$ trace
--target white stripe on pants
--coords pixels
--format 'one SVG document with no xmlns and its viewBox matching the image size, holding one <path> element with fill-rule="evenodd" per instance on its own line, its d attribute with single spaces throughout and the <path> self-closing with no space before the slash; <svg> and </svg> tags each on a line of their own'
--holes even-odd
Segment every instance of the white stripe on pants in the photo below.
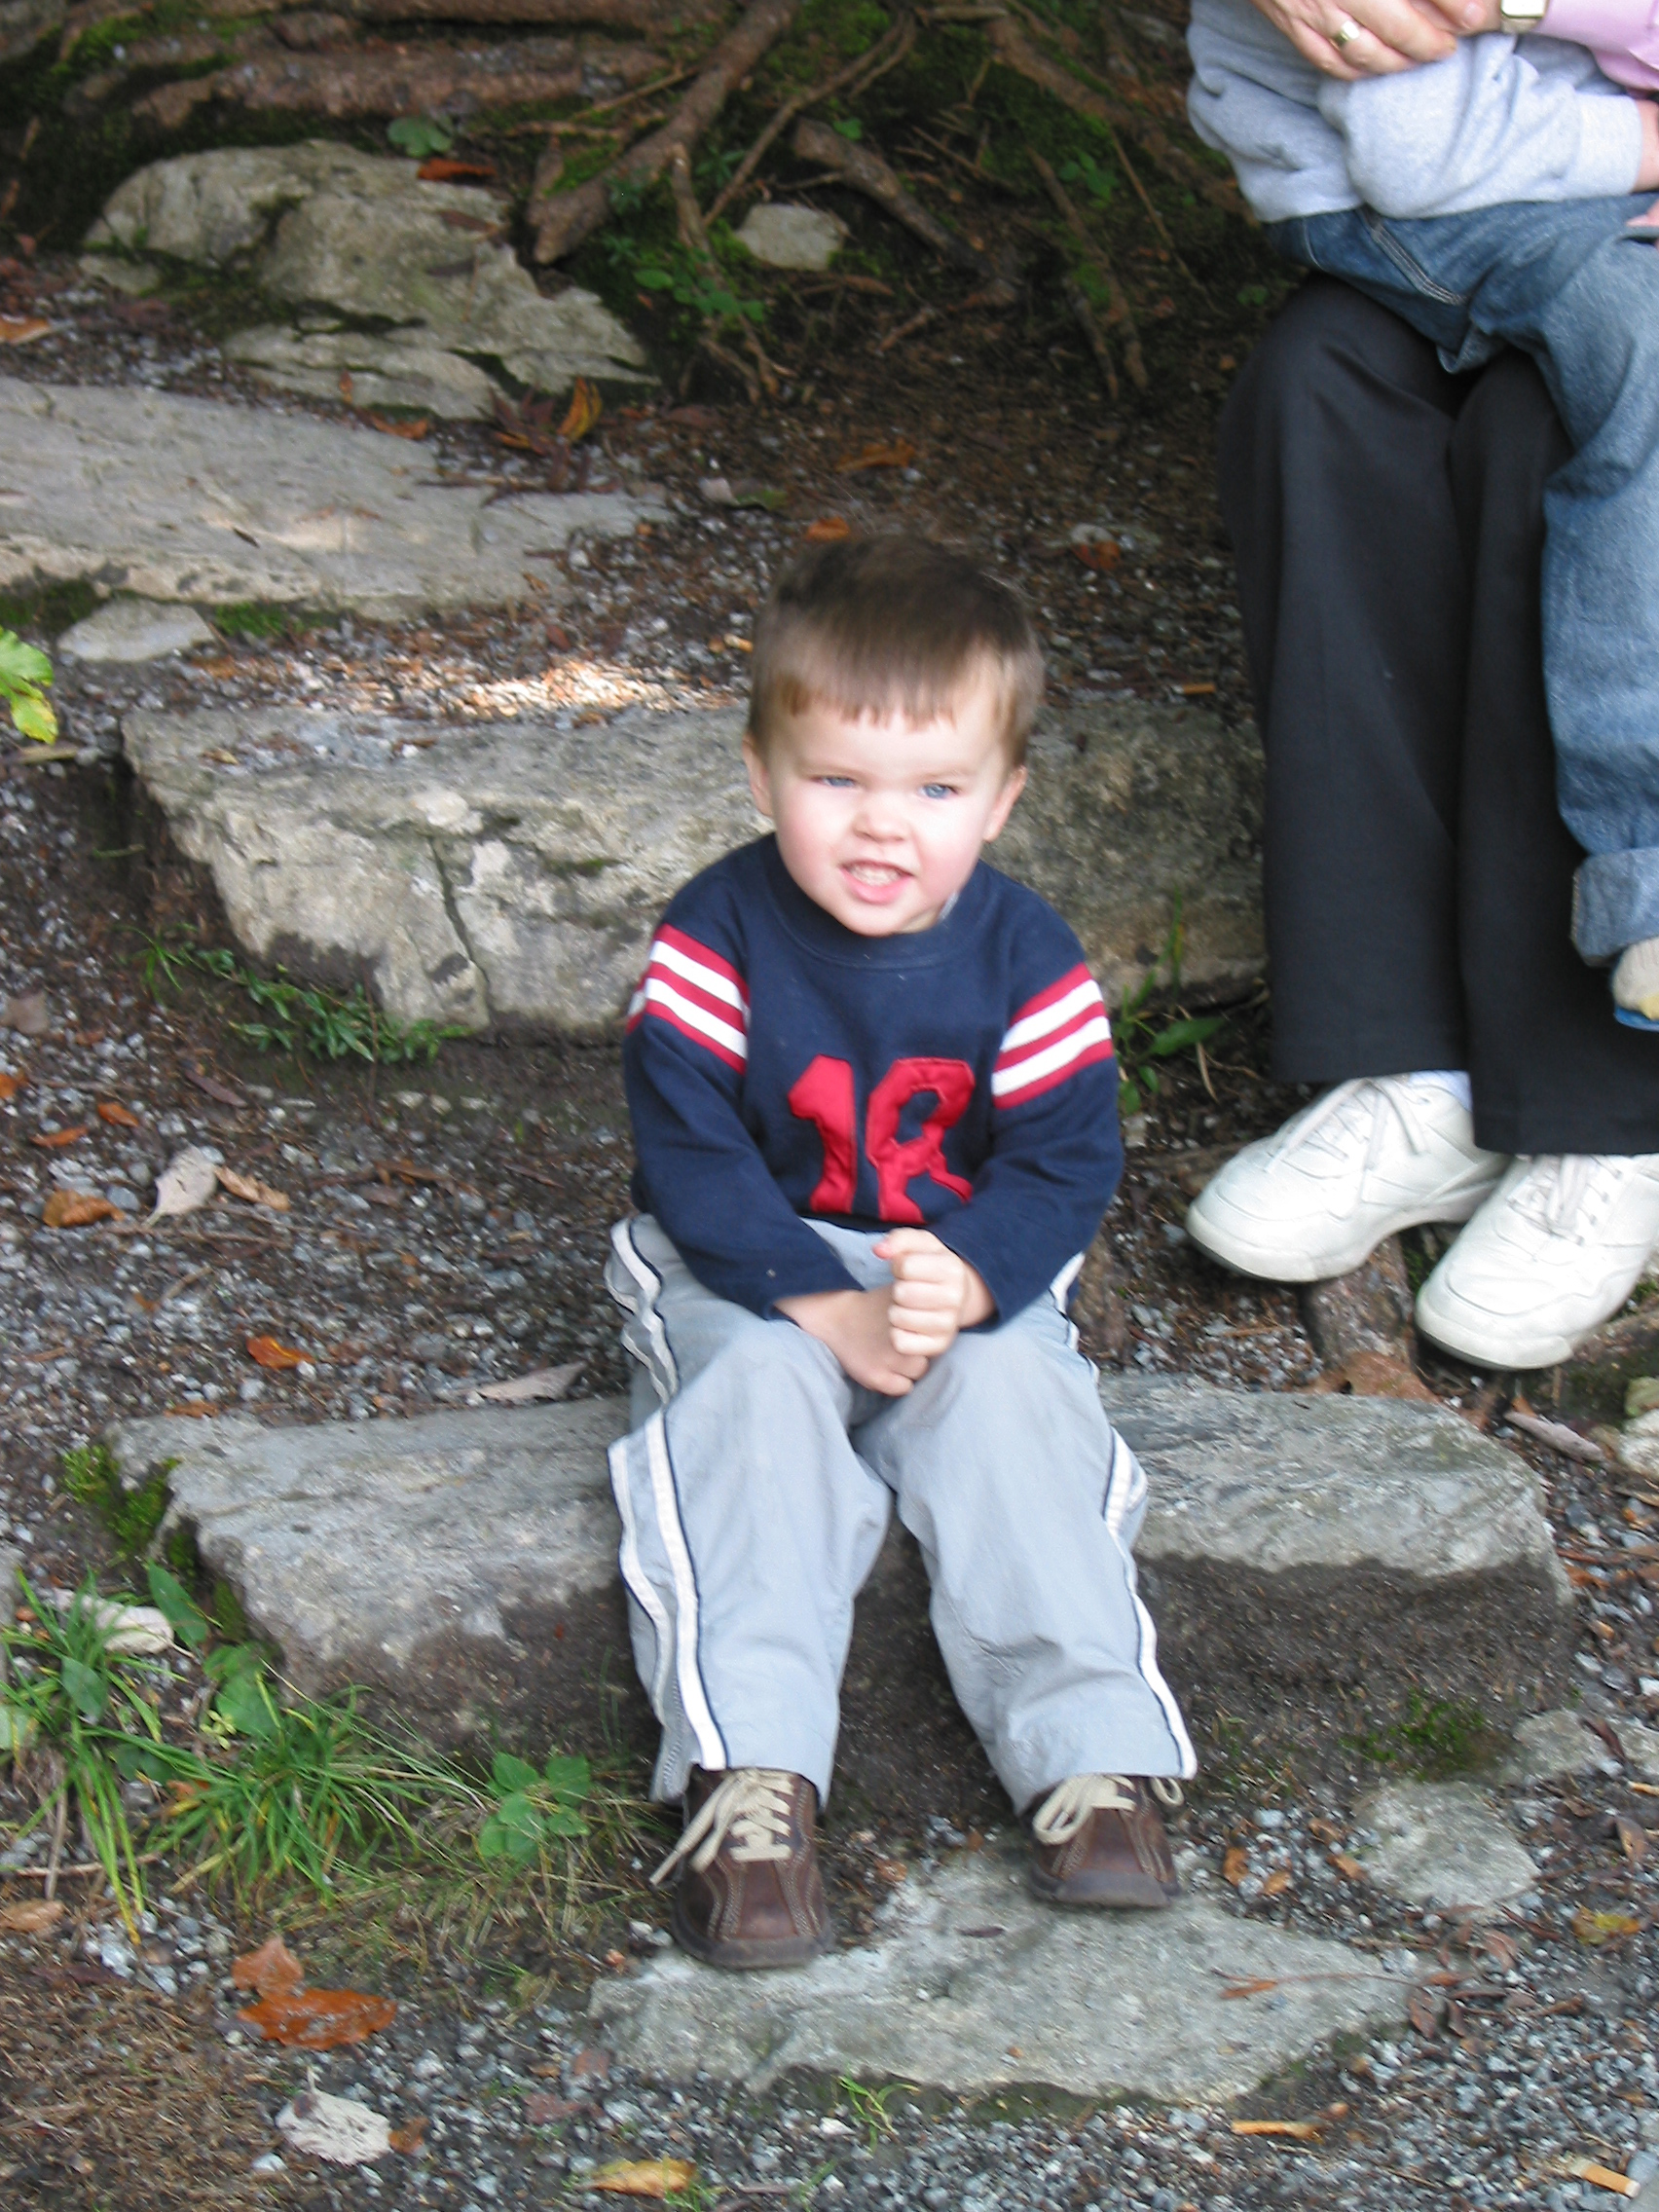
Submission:
<svg viewBox="0 0 1659 2212">
<path fill-rule="evenodd" d="M 1100 1409 L 1093 1373 L 1057 1305 L 1047 1296 L 998 1329 L 962 1335 L 906 1397 L 889 1398 L 853 1384 L 825 1346 L 784 1318 L 763 1319 L 703 1288 L 649 1215 L 615 1229 L 607 1284 L 625 1310 L 624 1345 L 637 1363 L 635 1429 L 610 1449 L 636 1660 L 664 1730 L 653 1790 L 670 1800 L 682 1792 L 689 1767 L 768 1766 L 803 1774 L 828 1795 L 854 1600 L 878 1555 L 893 1500 L 920 1545 L 932 1586 L 931 1620 L 958 1698 L 1017 1809 L 1075 1772 L 1192 1775 L 1196 1760 L 1176 1703 L 1157 1667 L 1155 1628 L 1137 1595 L 1130 1547 L 1145 1511 L 1146 1477 Z M 890 1280 L 869 1235 L 814 1223 L 861 1284 Z"/>
</svg>

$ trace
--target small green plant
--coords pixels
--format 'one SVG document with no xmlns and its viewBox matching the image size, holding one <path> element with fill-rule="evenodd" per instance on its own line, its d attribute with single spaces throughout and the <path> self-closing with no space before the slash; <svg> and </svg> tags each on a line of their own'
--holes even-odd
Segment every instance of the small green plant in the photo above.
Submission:
<svg viewBox="0 0 1659 2212">
<path fill-rule="evenodd" d="M 446 123 L 433 116 L 400 117 L 387 127 L 387 138 L 400 153 L 417 160 L 424 160 L 434 154 L 448 153 L 454 142 L 454 132 Z"/>
<path fill-rule="evenodd" d="M 148 1549 L 166 1514 L 168 1498 L 168 1476 L 176 1460 L 158 1465 L 142 1485 L 129 1489 L 124 1485 L 119 1464 L 102 1442 L 68 1449 L 61 1457 L 64 1487 L 75 1499 L 91 1508 L 101 1520 L 119 1551 L 128 1558 L 139 1558 Z"/>
<path fill-rule="evenodd" d="M 1124 999 L 1112 1024 L 1120 1074 L 1119 1103 L 1124 1116 L 1138 1114 L 1159 1091 L 1162 1081 L 1156 1063 L 1187 1051 L 1196 1051 L 1203 1072 L 1203 1047 L 1224 1025 L 1226 1016 L 1188 1016 L 1176 1005 L 1176 1018 L 1167 1019 L 1148 1007 L 1162 975 L 1162 987 L 1170 1002 L 1180 1001 L 1184 941 L 1183 902 L 1177 894 L 1170 929 L 1161 958 Z"/>
<path fill-rule="evenodd" d="M 284 638 L 306 626 L 304 617 L 291 606 L 250 601 L 220 605 L 212 609 L 213 625 L 223 637 L 272 641 Z"/>
<path fill-rule="evenodd" d="M 150 1700 L 154 1664 L 125 1652 L 119 1609 L 99 1600 L 90 1578 L 63 1611 L 38 1599 L 26 1580 L 18 1578 L 33 1620 L 0 1628 L 0 1641 L 8 1662 L 0 1687 L 0 1738 L 15 1756 L 24 1756 L 43 1792 L 30 1829 L 52 1817 L 59 1850 L 72 1804 L 128 1931 L 135 1936 L 143 1898 L 142 1879 L 122 1792 L 122 1780 L 132 1771 L 120 1750 L 163 1749 L 160 1722 Z"/>
<path fill-rule="evenodd" d="M 592 1790 L 590 1761 L 580 1756 L 550 1755 L 540 1773 L 530 1762 L 506 1752 L 498 1752 L 493 1762 L 493 1781 L 500 1800 L 480 1830 L 476 1848 L 485 1861 L 505 1860 L 522 1868 L 541 1862 L 554 1842 L 585 1837 L 589 1828 L 581 1811 Z"/>
<path fill-rule="evenodd" d="M 45 653 L 21 641 L 14 632 L 0 628 L 0 702 L 8 711 L 13 724 L 23 737 L 47 744 L 55 743 L 59 732 L 56 718 L 44 693 L 54 681 L 51 661 Z"/>
<path fill-rule="evenodd" d="M 915 2083 L 893 2082 L 878 2089 L 872 2088 L 850 2076 L 840 2076 L 836 2084 L 846 2101 L 856 2123 L 866 2128 L 869 2148 L 873 2153 L 883 2135 L 890 2137 L 897 2131 L 887 2108 L 892 2097 L 901 2088 L 914 2094 L 917 2087 Z"/>
<path fill-rule="evenodd" d="M 1057 172 L 1062 182 L 1082 187 L 1094 206 L 1102 209 L 1111 203 L 1116 186 L 1115 172 L 1098 164 L 1087 149 L 1082 149 L 1074 158 L 1063 165 Z"/>
<path fill-rule="evenodd" d="M 280 966 L 273 978 L 248 969 L 232 950 L 198 946 L 187 938 L 148 940 L 140 964 L 145 988 L 159 1000 L 163 983 L 178 991 L 193 974 L 227 983 L 244 992 L 265 1019 L 230 1022 L 230 1028 L 260 1051 L 337 1061 L 351 1055 L 387 1066 L 432 1060 L 443 1042 L 466 1034 L 461 1028 L 422 1019 L 405 1024 L 380 1011 L 360 984 L 344 994 L 320 985 L 299 983 Z"/>
<path fill-rule="evenodd" d="M 1432 1779 L 1467 1772 L 1484 1764 L 1498 1741 L 1490 1721 L 1478 1706 L 1467 1700 L 1426 1699 L 1415 1691 L 1410 1694 L 1405 1716 L 1381 1729 L 1369 1729 L 1344 1741 L 1378 1764 L 1400 1766 L 1417 1775 Z"/>
</svg>

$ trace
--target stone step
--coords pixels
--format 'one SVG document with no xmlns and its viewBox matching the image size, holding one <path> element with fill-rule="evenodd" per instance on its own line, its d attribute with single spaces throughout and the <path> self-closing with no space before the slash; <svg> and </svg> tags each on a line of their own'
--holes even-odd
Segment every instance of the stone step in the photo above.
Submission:
<svg viewBox="0 0 1659 2212">
<path fill-rule="evenodd" d="M 1245 1394 L 1187 1380 L 1112 1378 L 1102 1382 L 1103 1403 L 1149 1468 L 1153 1498 L 1138 1549 L 1144 1585 L 1159 1621 L 1161 1665 L 1186 1705 L 1202 1756 L 1245 1734 L 1296 1746 L 1313 1764 L 1347 1765 L 1344 1733 L 1404 1714 L 1411 1698 L 1471 1700 L 1497 1725 L 1563 1699 L 1570 1651 L 1571 1602 L 1526 1464 L 1442 1409 L 1372 1400 Z M 129 1484 L 166 1467 L 173 1519 L 192 1530 L 203 1566 L 232 1584 L 254 1629 L 277 1647 L 287 1678 L 312 1695 L 355 1683 L 435 1744 L 504 1741 L 535 1751 L 651 1736 L 629 1658 L 605 1451 L 627 1423 L 623 1400 L 597 1401 L 270 1429 L 243 1416 L 119 1422 L 108 1440 Z M 894 1535 L 860 1601 L 845 1686 L 838 1791 L 897 1818 L 919 1806 L 963 1824 L 1006 1815 L 946 1682 L 927 1620 L 927 1589 L 913 1542 Z"/>
<path fill-rule="evenodd" d="M 206 872 L 242 949 L 325 977 L 371 975 L 384 1007 L 397 1019 L 576 1031 L 608 1027 L 625 1008 L 661 908 L 689 875 L 760 831 L 740 756 L 741 711 L 626 712 L 606 725 L 575 730 L 545 721 L 422 722 L 420 751 L 407 747 L 408 722 L 293 706 L 276 710 L 129 713 L 122 727 L 129 760 L 180 854 Z M 1072 709 L 1041 728 L 1032 742 L 1030 785 L 994 853 L 997 865 L 1039 890 L 1067 915 L 1110 998 L 1140 979 L 1183 901 L 1185 978 L 1193 986 L 1237 983 L 1260 973 L 1262 938 L 1252 826 L 1259 818 L 1260 758 L 1253 738 L 1190 709 L 1128 702 Z M 509 538 L 521 499 L 491 509 Z"/>
</svg>

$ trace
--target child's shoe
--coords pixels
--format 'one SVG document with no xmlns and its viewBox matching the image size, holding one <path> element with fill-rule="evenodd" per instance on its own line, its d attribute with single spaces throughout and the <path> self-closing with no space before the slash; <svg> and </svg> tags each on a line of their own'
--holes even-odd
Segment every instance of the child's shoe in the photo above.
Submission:
<svg viewBox="0 0 1659 2212">
<path fill-rule="evenodd" d="M 747 1766 L 718 1773 L 692 1767 L 684 1801 L 685 1826 L 681 1840 L 652 1875 L 653 1887 L 679 1872 L 671 1930 L 682 1947 L 709 1964 L 734 1971 L 802 1965 L 830 1947 L 831 1930 L 815 1851 L 816 1794 L 813 1786 L 798 1774 Z"/>
<path fill-rule="evenodd" d="M 1036 1809 L 1032 1819 L 1033 1853 L 1030 1885 L 1039 1898 L 1068 1905 L 1156 1909 L 1164 1907 L 1180 1894 L 1160 1804 L 1172 1809 L 1184 1802 L 1180 1784 L 1168 1779 L 1085 1773 L 1062 1782 Z"/>
<path fill-rule="evenodd" d="M 1480 1366 L 1515 1370 L 1538 1369 L 1567 1359 L 1580 1339 L 1619 1310 L 1659 1244 L 1659 1156 L 1540 1156 L 1516 1159 L 1500 1186 L 1455 1241 L 1419 1292 L 1416 1309 L 1419 1330 L 1434 1344 Z"/>
<path fill-rule="evenodd" d="M 1622 953 L 1612 973 L 1611 985 L 1617 1020 L 1629 1026 L 1659 1032 L 1659 937 L 1630 944 Z"/>
</svg>

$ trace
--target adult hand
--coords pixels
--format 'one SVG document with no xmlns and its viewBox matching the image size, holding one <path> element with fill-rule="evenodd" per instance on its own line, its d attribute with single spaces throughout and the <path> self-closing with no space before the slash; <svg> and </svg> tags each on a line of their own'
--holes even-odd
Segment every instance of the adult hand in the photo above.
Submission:
<svg viewBox="0 0 1659 2212">
<path fill-rule="evenodd" d="M 777 1301 L 779 1310 L 828 1346 L 851 1381 L 885 1395 L 904 1396 L 927 1370 L 928 1357 L 897 1348 L 890 1319 L 893 1287 L 883 1286 L 869 1290 L 810 1294 Z"/>
<path fill-rule="evenodd" d="M 929 1231 L 904 1229 L 893 1232 L 873 1248 L 875 1255 L 887 1261 L 895 1275 L 889 1325 L 896 1353 L 919 1354 L 931 1360 L 948 1349 L 960 1330 L 989 1318 L 995 1309 L 990 1294 L 977 1272 Z"/>
<path fill-rule="evenodd" d="M 1495 25 L 1498 0 L 1254 0 L 1259 10 L 1321 73 L 1346 81 L 1402 70 L 1450 55 L 1457 36 Z"/>
</svg>

